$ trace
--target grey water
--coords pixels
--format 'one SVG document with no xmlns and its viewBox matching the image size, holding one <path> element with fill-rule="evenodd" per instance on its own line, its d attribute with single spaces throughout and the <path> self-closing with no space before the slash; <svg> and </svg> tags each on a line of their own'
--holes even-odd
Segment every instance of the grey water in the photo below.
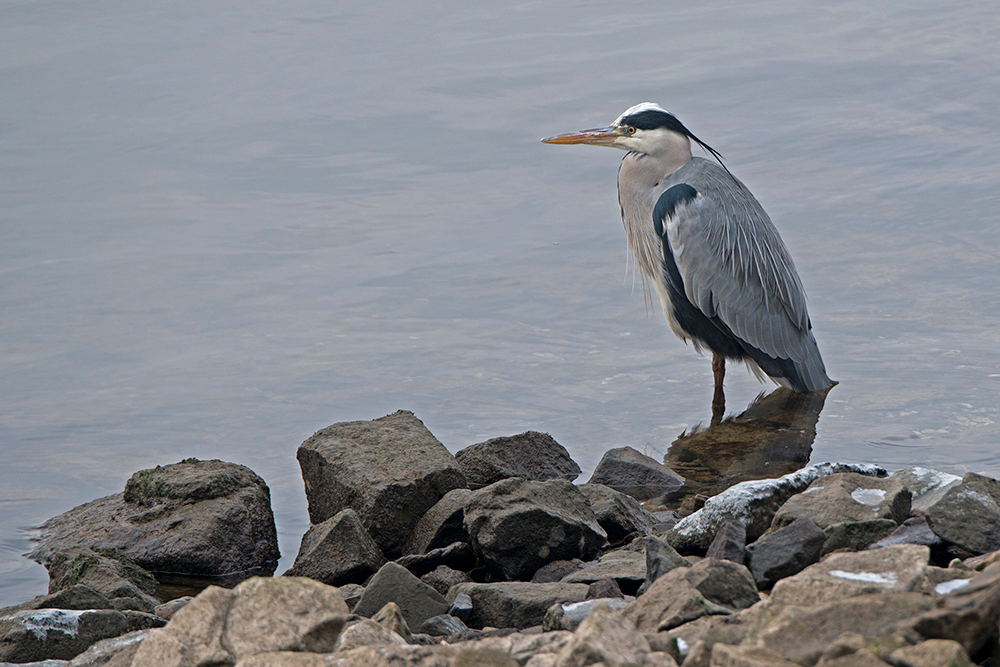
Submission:
<svg viewBox="0 0 1000 667">
<path fill-rule="evenodd" d="M 290 566 L 309 518 L 294 450 L 311 433 L 336 421 L 370 419 L 408 408 L 453 452 L 473 442 L 532 429 L 551 433 L 589 473 L 608 448 L 628 445 L 662 459 L 679 436 L 699 433 L 711 419 L 711 363 L 672 336 L 629 265 L 614 188 L 619 151 L 542 145 L 543 136 L 607 124 L 633 103 L 657 101 L 717 150 L 768 210 L 792 252 L 808 294 L 814 331 L 836 386 L 827 397 L 805 458 L 1000 474 L 1000 86 L 999 13 L 993 1 L 943 2 L 594 3 L 524 2 L 502 6 L 438 3 L 250 2 L 7 0 L 0 5 L 0 607 L 46 592 L 46 570 L 25 558 L 34 527 L 77 504 L 122 490 L 132 472 L 190 457 L 217 458 L 250 466 L 270 485 L 283 557 L 278 573 Z M 728 412 L 743 413 L 767 387 L 736 367 L 727 376 Z"/>
</svg>

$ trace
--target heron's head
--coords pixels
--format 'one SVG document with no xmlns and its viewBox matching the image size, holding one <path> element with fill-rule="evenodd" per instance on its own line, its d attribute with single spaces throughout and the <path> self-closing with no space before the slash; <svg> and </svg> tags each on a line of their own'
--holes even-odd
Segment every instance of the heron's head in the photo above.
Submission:
<svg viewBox="0 0 1000 667">
<path fill-rule="evenodd" d="M 666 153 L 686 152 L 690 157 L 690 141 L 694 141 L 718 158 L 718 153 L 695 137 L 676 117 L 655 104 L 646 102 L 631 107 L 617 118 L 610 126 L 558 135 L 543 139 L 543 143 L 558 144 L 585 144 L 614 147 L 619 149 L 651 155 Z"/>
</svg>

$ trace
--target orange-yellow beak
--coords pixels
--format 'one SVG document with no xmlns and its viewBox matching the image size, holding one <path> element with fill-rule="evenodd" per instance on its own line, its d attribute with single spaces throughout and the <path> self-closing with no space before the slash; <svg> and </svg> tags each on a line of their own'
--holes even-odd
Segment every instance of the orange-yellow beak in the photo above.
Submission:
<svg viewBox="0 0 1000 667">
<path fill-rule="evenodd" d="M 611 126 L 586 130 L 557 135 L 542 139 L 542 143 L 555 144 L 584 144 L 604 146 L 614 146 L 614 143 L 621 134 L 619 129 Z"/>
</svg>

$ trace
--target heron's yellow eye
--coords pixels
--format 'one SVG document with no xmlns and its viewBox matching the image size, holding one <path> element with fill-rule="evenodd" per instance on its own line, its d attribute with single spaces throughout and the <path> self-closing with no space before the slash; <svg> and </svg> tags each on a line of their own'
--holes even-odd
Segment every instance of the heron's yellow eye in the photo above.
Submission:
<svg viewBox="0 0 1000 667">
<path fill-rule="evenodd" d="M 633 134 L 637 131 L 636 130 L 634 127 L 630 126 L 626 127 L 628 134 L 632 135 Z"/>
</svg>

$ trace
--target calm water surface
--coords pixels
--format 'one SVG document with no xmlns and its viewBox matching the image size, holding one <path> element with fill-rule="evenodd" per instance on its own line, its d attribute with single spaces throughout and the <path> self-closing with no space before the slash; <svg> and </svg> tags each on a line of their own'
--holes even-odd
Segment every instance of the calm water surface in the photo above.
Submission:
<svg viewBox="0 0 1000 667">
<path fill-rule="evenodd" d="M 26 560 L 31 527 L 82 502 L 120 491 L 133 471 L 194 456 L 245 463 L 268 480 L 287 569 L 308 523 L 295 449 L 309 434 L 332 423 L 411 409 L 449 449 L 528 429 L 551 432 L 589 473 L 607 448 L 628 445 L 662 458 L 679 435 L 702 432 L 711 415 L 711 364 L 674 339 L 630 272 L 616 201 L 617 150 L 541 145 L 541 136 L 605 124 L 637 101 L 659 101 L 720 152 L 765 205 L 789 245 L 807 289 L 815 333 L 836 386 L 816 424 L 810 459 L 873 462 L 892 468 L 915 464 L 1000 475 L 1000 116 L 1000 15 L 994 3 L 875 2 L 653 3 L 610 9 L 606 3 L 523 3 L 499 10 L 458 3 L 362 8 L 357 3 L 31 2 L 7 0 L 0 13 L 0 606 L 45 592 L 45 569 Z M 765 388 L 737 367 L 726 380 L 729 410 L 740 414 Z"/>
</svg>

